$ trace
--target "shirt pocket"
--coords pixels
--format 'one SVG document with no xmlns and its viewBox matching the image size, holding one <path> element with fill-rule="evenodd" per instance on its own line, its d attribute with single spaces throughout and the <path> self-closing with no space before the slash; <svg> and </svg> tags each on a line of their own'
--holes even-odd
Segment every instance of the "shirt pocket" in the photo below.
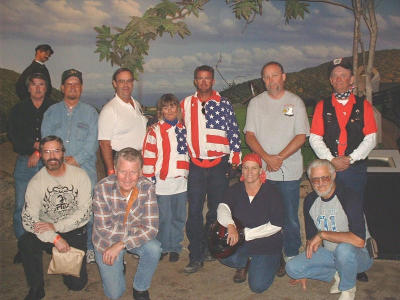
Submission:
<svg viewBox="0 0 400 300">
<path fill-rule="evenodd" d="M 76 134 L 77 140 L 82 141 L 86 140 L 88 138 L 89 132 L 89 125 L 86 123 L 82 122 L 78 122 L 76 126 Z"/>
</svg>

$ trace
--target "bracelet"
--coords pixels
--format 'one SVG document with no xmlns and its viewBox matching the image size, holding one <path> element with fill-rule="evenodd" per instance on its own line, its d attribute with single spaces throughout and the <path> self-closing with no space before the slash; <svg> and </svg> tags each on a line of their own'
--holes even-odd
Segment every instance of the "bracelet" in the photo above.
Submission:
<svg viewBox="0 0 400 300">
<path fill-rule="evenodd" d="M 319 236 L 321 240 L 323 240 L 322 233 L 321 231 L 318 231 L 318 236 Z"/>
<path fill-rule="evenodd" d="M 54 238 L 53 243 L 54 244 L 56 244 L 57 241 L 61 239 L 61 236 L 59 234 Z"/>
<path fill-rule="evenodd" d="M 35 150 L 33 153 L 38 157 L 40 158 L 40 154 L 38 150 Z"/>
<path fill-rule="evenodd" d="M 112 170 L 109 170 L 107 171 L 107 175 L 110 175 L 115 174 L 115 170 L 113 168 Z"/>
</svg>

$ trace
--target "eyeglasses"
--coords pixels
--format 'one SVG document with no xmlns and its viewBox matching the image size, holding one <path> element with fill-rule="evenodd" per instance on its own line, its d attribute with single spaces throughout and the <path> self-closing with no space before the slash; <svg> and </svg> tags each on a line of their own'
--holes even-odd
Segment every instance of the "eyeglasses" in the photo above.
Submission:
<svg viewBox="0 0 400 300">
<path fill-rule="evenodd" d="M 131 83 L 135 80 L 133 79 L 124 80 L 120 79 L 121 80 L 117 80 L 117 83 L 120 85 L 122 85 L 126 83 Z"/>
<path fill-rule="evenodd" d="M 313 184 L 321 184 L 321 182 L 324 184 L 328 183 L 331 179 L 331 176 L 323 176 L 321 177 L 315 177 L 311 178 L 312 185 Z"/>
<path fill-rule="evenodd" d="M 62 152 L 64 151 L 61 149 L 53 149 L 55 150 L 45 149 L 47 150 L 42 150 L 43 154 L 47 154 L 48 155 L 52 153 L 57 154 L 61 153 Z"/>
<path fill-rule="evenodd" d="M 201 110 L 204 116 L 205 114 L 205 106 L 207 102 L 206 100 L 205 102 L 203 102 L 201 103 L 202 107 L 202 110 Z"/>
</svg>

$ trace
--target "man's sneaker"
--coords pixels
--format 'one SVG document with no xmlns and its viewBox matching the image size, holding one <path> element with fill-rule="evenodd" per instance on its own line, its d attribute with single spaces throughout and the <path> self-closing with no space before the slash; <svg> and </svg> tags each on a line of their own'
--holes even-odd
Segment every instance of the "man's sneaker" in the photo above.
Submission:
<svg viewBox="0 0 400 300">
<path fill-rule="evenodd" d="M 204 255 L 204 261 L 208 262 L 215 261 L 216 259 L 216 258 L 212 256 L 208 248 L 207 248 Z"/>
<path fill-rule="evenodd" d="M 203 267 L 203 262 L 191 262 L 184 268 L 184 272 L 187 273 L 194 273 L 198 271 L 199 269 Z"/>
<path fill-rule="evenodd" d="M 357 278 L 358 281 L 364 282 L 368 282 L 368 275 L 364 272 L 360 272 L 362 273 L 358 273 L 356 278 Z"/>
<path fill-rule="evenodd" d="M 353 288 L 348 290 L 344 291 L 341 292 L 341 295 L 338 300 L 354 300 L 355 298 L 356 287 L 354 286 Z"/>
<path fill-rule="evenodd" d="M 333 294 L 341 293 L 340 292 L 339 288 L 340 278 L 338 272 L 335 272 L 334 278 L 334 282 L 330 289 L 330 293 Z"/>
<path fill-rule="evenodd" d="M 175 252 L 170 252 L 169 255 L 169 261 L 172 262 L 177 262 L 179 259 L 179 253 Z"/>
<path fill-rule="evenodd" d="M 133 288 L 133 299 L 136 300 L 150 300 L 149 293 L 146 289 L 146 291 L 137 291 L 137 290 Z"/>
<path fill-rule="evenodd" d="M 90 264 L 97 262 L 95 261 L 95 257 L 94 250 L 87 250 L 86 255 L 86 261 L 89 265 Z"/>
</svg>

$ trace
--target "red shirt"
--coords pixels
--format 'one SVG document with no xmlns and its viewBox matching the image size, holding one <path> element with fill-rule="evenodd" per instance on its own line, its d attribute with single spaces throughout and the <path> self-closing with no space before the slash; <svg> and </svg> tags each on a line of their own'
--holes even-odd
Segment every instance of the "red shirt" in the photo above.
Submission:
<svg viewBox="0 0 400 300">
<path fill-rule="evenodd" d="M 356 100 L 354 94 L 351 94 L 347 103 L 343 105 L 336 100 L 334 94 L 332 94 L 332 105 L 335 109 L 336 115 L 340 129 L 338 149 L 339 156 L 344 156 L 347 145 L 347 135 L 346 126 L 352 111 L 353 106 Z M 364 136 L 373 133 L 377 133 L 377 128 L 374 115 L 373 108 L 370 102 L 364 100 L 364 123 L 363 132 Z M 321 100 L 316 106 L 314 112 L 310 133 L 321 136 L 324 136 L 325 132 L 324 128 L 323 111 L 323 101 Z"/>
</svg>

